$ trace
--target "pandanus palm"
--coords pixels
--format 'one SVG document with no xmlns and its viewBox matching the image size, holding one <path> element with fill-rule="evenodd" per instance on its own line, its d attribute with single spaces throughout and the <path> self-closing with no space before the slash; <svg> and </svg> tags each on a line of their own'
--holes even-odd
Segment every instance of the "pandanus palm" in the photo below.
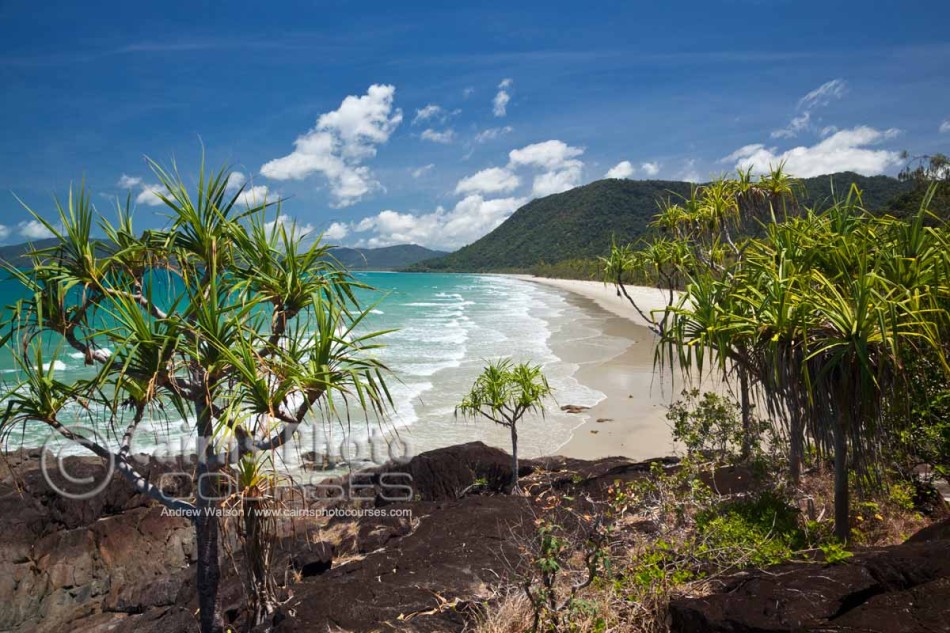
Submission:
<svg viewBox="0 0 950 633">
<path fill-rule="evenodd" d="M 733 185 L 721 180 L 699 188 L 687 205 L 662 210 L 657 225 L 672 228 L 694 245 L 695 256 L 682 274 L 686 291 L 664 311 L 657 356 L 661 361 L 676 359 L 684 372 L 714 370 L 728 383 L 738 375 L 745 405 L 747 390 L 756 389 L 774 420 L 789 440 L 789 464 L 793 481 L 798 479 L 805 442 L 811 442 L 820 455 L 835 459 L 836 532 L 844 541 L 848 534 L 848 477 L 851 466 L 866 479 L 873 474 L 873 460 L 886 436 L 882 428 L 884 404 L 897 398 L 898 387 L 906 378 L 899 358 L 907 347 L 943 359 L 941 335 L 947 331 L 947 233 L 944 226 L 926 226 L 926 208 L 908 222 L 875 217 L 862 210 L 860 192 L 854 190 L 823 213 L 799 209 L 795 195 L 800 185 L 779 167 L 753 185 L 745 173 Z M 615 246 L 610 265 L 643 266 L 643 255 L 665 240 L 662 236 L 641 251 Z M 759 227 L 760 237 L 735 240 L 725 232 L 726 226 L 741 228 L 743 219 L 771 218 Z M 715 259 L 710 254 L 724 241 L 728 247 L 726 255 Z M 767 202 L 767 214 L 759 207 Z"/>
<path fill-rule="evenodd" d="M 502 359 L 489 364 L 476 379 L 470 391 L 456 408 L 456 414 L 474 418 L 483 417 L 510 430 L 512 445 L 512 471 L 511 488 L 512 494 L 518 494 L 520 490 L 518 482 L 518 440 L 517 425 L 527 413 L 544 413 L 545 407 L 544 402 L 553 392 L 539 366 L 522 363 L 515 365 L 508 359 Z"/>
<path fill-rule="evenodd" d="M 84 190 L 70 197 L 55 223 L 39 219 L 57 237 L 55 246 L 31 253 L 32 271 L 8 268 L 28 296 L 9 309 L 3 335 L 22 365 L 21 383 L 11 392 L 0 430 L 5 439 L 18 424 L 41 424 L 75 441 L 112 464 L 136 490 L 193 518 L 196 533 L 197 587 L 201 630 L 206 633 L 222 628 L 216 602 L 219 577 L 219 484 L 234 465 L 241 465 L 240 485 L 261 486 L 248 468 L 263 461 L 256 458 L 291 441 L 299 425 L 314 421 L 318 412 L 331 420 L 337 407 L 354 406 L 379 416 L 392 404 L 385 382 L 386 367 L 372 356 L 378 334 L 360 325 L 369 309 L 359 304 L 355 291 L 363 286 L 337 266 L 317 236 L 306 246 L 291 226 L 279 221 L 279 204 L 240 205 L 240 191 L 228 187 L 228 171 L 200 172 L 194 187 L 187 186 L 174 167 L 167 170 L 152 162 L 168 221 L 167 228 L 134 233 L 130 201 L 120 210 L 116 225 L 99 218 L 102 239 L 93 239 L 96 211 Z M 162 421 L 171 409 L 192 422 L 198 450 L 193 501 L 171 498 L 138 470 L 130 451 L 137 430 L 144 420 Z M 58 337 L 96 368 L 94 378 L 64 384 L 43 368 L 43 336 Z M 75 402 L 98 413 L 97 423 L 103 430 L 117 429 L 118 446 L 73 434 L 62 413 Z M 248 596 L 258 621 L 273 604 L 266 567 L 259 559 L 248 560 L 255 595 Z M 244 529 L 251 540 L 247 556 L 267 555 L 265 527 L 251 511 Z"/>
</svg>

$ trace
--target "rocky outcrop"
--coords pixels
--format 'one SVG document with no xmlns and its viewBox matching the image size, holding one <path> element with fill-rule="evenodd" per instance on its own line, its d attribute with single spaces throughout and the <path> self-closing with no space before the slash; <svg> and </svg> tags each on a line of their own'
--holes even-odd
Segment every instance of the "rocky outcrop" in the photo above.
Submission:
<svg viewBox="0 0 950 633">
<path fill-rule="evenodd" d="M 470 622 L 474 608 L 492 598 L 495 589 L 522 564 L 522 545 L 535 534 L 533 497 L 502 495 L 510 481 L 510 458 L 505 452 L 477 442 L 423 453 L 406 463 L 389 464 L 361 474 L 371 485 L 363 490 L 362 508 L 389 510 L 384 516 L 338 517 L 281 524 L 273 566 L 288 594 L 279 612 L 260 631 L 460 631 Z M 195 630 L 194 550 L 191 524 L 168 515 L 115 478 L 100 495 L 84 502 L 58 496 L 41 474 L 36 453 L 9 454 L 0 464 L 0 630 L 17 633 L 67 631 L 83 633 L 181 633 Z M 727 581 L 722 592 L 704 598 L 674 601 L 670 611 L 673 631 L 771 632 L 796 631 L 946 631 L 950 613 L 950 529 L 945 521 L 919 533 L 902 546 L 862 553 L 838 565 L 791 565 L 739 575 Z M 592 461 L 550 457 L 523 462 L 521 485 L 529 492 L 561 490 L 566 498 L 602 500 L 616 481 L 631 481 L 648 475 L 656 464 L 675 469 L 675 458 L 635 463 L 621 457 Z M 220 592 L 222 612 L 230 623 L 241 623 L 242 589 L 228 561 Z M 748 486 L 753 474 L 740 468 L 722 468 L 706 482 L 724 494 L 740 492 Z M 385 472 L 412 475 L 412 501 L 389 501 L 380 492 Z M 286 504 L 354 507 L 351 503 L 287 490 Z M 68 469 L 73 475 L 95 473 L 96 461 L 70 459 Z M 188 482 L 171 481 L 167 491 L 187 496 Z M 143 467 L 158 475 L 164 465 L 148 464 Z"/>
<path fill-rule="evenodd" d="M 193 532 L 187 520 L 162 515 L 161 509 L 131 491 L 124 481 L 113 480 L 100 495 L 88 500 L 71 500 L 56 494 L 40 471 L 36 454 L 25 452 L 5 456 L 0 478 L 0 631 L 67 631 L 66 623 L 83 623 L 67 630 L 96 630 L 107 623 L 115 624 L 129 615 L 155 607 L 171 607 L 182 602 L 194 553 Z M 91 474 L 101 468 L 94 460 L 67 459 L 67 472 L 76 477 Z"/>
<path fill-rule="evenodd" d="M 950 632 L 950 540 L 920 538 L 897 546 L 858 554 L 838 564 L 794 564 L 738 575 L 727 581 L 721 591 L 704 598 L 675 600 L 670 607 L 672 633 L 796 633 L 800 632 L 883 633 Z"/>
<path fill-rule="evenodd" d="M 494 575 L 515 552 L 504 543 L 514 525 L 523 525 L 527 500 L 502 496 L 463 497 L 470 490 L 501 491 L 510 480 L 510 457 L 504 452 L 478 442 L 424 453 L 406 463 L 388 465 L 367 472 L 367 479 L 378 483 L 381 472 L 397 472 L 412 475 L 413 502 L 394 504 L 377 495 L 361 503 L 365 506 L 386 505 L 388 510 L 409 509 L 411 515 L 332 519 L 283 525 L 274 568 L 301 581 L 289 589 L 296 598 L 279 616 L 286 631 L 302 622 L 352 622 L 355 630 L 370 621 L 397 621 L 399 615 L 432 608 L 436 595 L 467 600 L 482 594 Z M 162 509 L 133 491 L 116 475 L 101 493 L 88 500 L 71 500 L 58 494 L 42 475 L 37 452 L 25 451 L 6 455 L 0 465 L 0 630 L 17 632 L 92 631 L 180 632 L 195 630 L 193 528 L 187 520 L 163 515 Z M 225 575 L 221 591 L 222 610 L 236 618 L 242 598 L 240 587 L 233 575 Z M 101 475 L 102 467 L 93 459 L 67 458 L 66 470 L 73 476 Z M 373 610 L 355 606 L 378 594 L 382 583 L 393 597 Z M 187 495 L 189 482 L 174 480 L 165 486 L 168 492 Z M 303 500 L 295 496 L 294 504 L 346 505 L 346 501 Z M 157 476 L 165 467 L 158 463 L 147 463 L 141 468 Z M 535 466 L 526 461 L 521 474 L 529 474 Z M 54 476 L 57 487 L 69 484 Z"/>
</svg>

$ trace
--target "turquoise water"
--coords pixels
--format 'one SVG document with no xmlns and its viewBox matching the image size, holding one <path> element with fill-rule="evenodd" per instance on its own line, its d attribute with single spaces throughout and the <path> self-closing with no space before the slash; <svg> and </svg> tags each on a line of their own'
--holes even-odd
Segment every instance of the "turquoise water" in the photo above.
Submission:
<svg viewBox="0 0 950 633">
<path fill-rule="evenodd" d="M 595 405 L 604 394 L 573 379 L 578 365 L 561 360 L 554 350 L 571 345 L 572 356 L 597 361 L 623 351 L 622 341 L 601 335 L 607 315 L 580 309 L 555 289 L 504 276 L 437 274 L 361 273 L 357 276 L 378 290 L 365 295 L 363 300 L 380 302 L 365 323 L 369 329 L 396 329 L 382 339 L 386 346 L 378 354 L 394 372 L 390 384 L 396 407 L 383 421 L 367 421 L 356 414 L 350 422 L 316 417 L 310 427 L 313 437 L 302 438 L 296 455 L 315 449 L 355 460 L 368 458 L 361 446 L 378 443 L 386 447 L 394 445 L 396 455 L 416 454 L 424 450 L 478 439 L 504 448 L 509 442 L 508 431 L 487 422 L 457 420 L 453 409 L 487 360 L 503 357 L 542 364 L 556 394 L 557 403 L 552 402 L 544 419 L 526 419 L 520 428 L 520 445 L 525 456 L 553 453 L 570 438 L 572 430 L 584 420 L 578 416 L 560 412 L 557 404 Z M 173 453 L 190 449 L 189 421 L 162 417 L 150 420 L 136 438 L 136 448 L 144 452 Z M 61 379 L 79 378 L 91 371 L 79 356 L 64 348 L 55 365 Z M 31 427 L 11 438 L 10 442 L 37 446 L 46 435 L 44 427 Z M 8 386 L 15 383 L 16 371 L 8 350 L 0 357 L 0 377 Z M 0 287 L 0 305 L 8 305 L 16 298 L 16 287 L 6 281 Z M 77 409 L 75 419 L 88 421 L 89 415 Z"/>
</svg>

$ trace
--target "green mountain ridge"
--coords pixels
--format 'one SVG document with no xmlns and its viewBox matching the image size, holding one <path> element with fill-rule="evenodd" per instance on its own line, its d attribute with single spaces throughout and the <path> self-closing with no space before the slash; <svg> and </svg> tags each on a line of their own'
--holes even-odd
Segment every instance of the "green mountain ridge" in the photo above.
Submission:
<svg viewBox="0 0 950 633">
<path fill-rule="evenodd" d="M 406 270 L 418 272 L 488 272 L 525 271 L 541 263 L 550 264 L 572 259 L 593 259 L 606 253 L 613 237 L 622 242 L 635 240 L 647 231 L 647 226 L 658 210 L 658 201 L 688 195 L 693 184 L 681 181 L 605 179 L 529 202 L 487 235 L 453 253 L 409 266 Z M 829 201 L 834 195 L 845 196 L 854 182 L 862 190 L 865 207 L 885 210 L 893 200 L 911 189 L 913 185 L 888 176 L 865 177 L 849 171 L 802 180 L 806 192 L 801 201 L 808 207 Z"/>
</svg>

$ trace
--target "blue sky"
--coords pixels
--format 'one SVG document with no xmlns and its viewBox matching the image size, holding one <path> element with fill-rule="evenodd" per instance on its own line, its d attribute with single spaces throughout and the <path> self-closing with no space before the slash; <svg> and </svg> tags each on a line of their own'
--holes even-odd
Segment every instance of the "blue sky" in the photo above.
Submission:
<svg viewBox="0 0 950 633">
<path fill-rule="evenodd" d="M 802 177 L 839 170 L 894 174 L 900 169 L 899 151 L 921 154 L 950 150 L 950 4 L 938 2 L 867 2 L 736 0 L 724 2 L 506 2 L 454 3 L 292 2 L 34 3 L 0 1 L 0 127 L 0 243 L 43 235 L 13 194 L 43 214 L 52 214 L 51 198 L 85 177 L 101 212 L 109 213 L 109 198 L 130 191 L 137 202 L 137 220 L 143 227 L 161 224 L 144 155 L 166 162 L 174 156 L 185 173 L 193 172 L 204 145 L 210 165 L 230 164 L 242 175 L 249 199 L 283 197 L 286 216 L 343 244 L 374 246 L 410 242 L 452 249 L 479 238 L 530 199 L 606 176 L 700 180 L 744 164 L 761 170 L 782 159 Z"/>
</svg>

